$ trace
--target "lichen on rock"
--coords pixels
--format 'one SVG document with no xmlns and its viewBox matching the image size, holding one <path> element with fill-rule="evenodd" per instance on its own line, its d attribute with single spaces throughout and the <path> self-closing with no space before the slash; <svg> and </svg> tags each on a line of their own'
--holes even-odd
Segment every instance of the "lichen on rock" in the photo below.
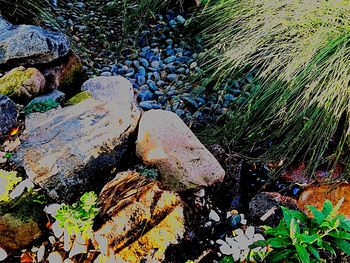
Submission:
<svg viewBox="0 0 350 263">
<path fill-rule="evenodd" d="M 36 95 L 44 90 L 46 81 L 44 77 L 38 69 L 32 68 L 25 69 L 24 67 L 20 67 L 13 69 L 1 78 L 0 79 L 0 94 L 8 96 L 12 98 L 30 98 Z"/>
<path fill-rule="evenodd" d="M 65 106 L 70 106 L 75 105 L 87 99 L 92 98 L 92 94 L 88 91 L 84 91 L 82 92 L 81 92 L 70 98 L 65 104 Z"/>
</svg>

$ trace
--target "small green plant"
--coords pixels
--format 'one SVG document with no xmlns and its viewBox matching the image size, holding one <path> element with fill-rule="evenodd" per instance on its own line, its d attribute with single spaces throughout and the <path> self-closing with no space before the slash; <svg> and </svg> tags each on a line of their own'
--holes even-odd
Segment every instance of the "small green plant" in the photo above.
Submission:
<svg viewBox="0 0 350 263">
<path fill-rule="evenodd" d="M 83 239 L 88 239 L 92 237 L 92 228 L 94 219 L 100 210 L 96 205 L 97 195 L 93 192 L 87 192 L 81 197 L 79 201 L 70 206 L 70 205 L 63 204 L 54 217 L 59 221 L 61 227 L 67 231 L 69 235 L 74 235 L 79 236 L 80 234 Z"/>
<path fill-rule="evenodd" d="M 157 169 L 144 167 L 145 166 L 139 166 L 138 165 L 137 170 L 141 175 L 146 177 L 147 178 L 155 180 L 159 177 L 159 173 Z"/>
<path fill-rule="evenodd" d="M 17 176 L 17 172 L 13 171 L 10 171 L 10 172 L 0 169 L 0 202 L 5 202 L 9 201 L 10 197 L 9 195 L 17 183 L 18 184 L 22 179 L 18 177 Z"/>
<path fill-rule="evenodd" d="M 314 206 L 308 206 L 308 209 L 313 213 L 313 218 L 309 218 L 304 214 L 298 211 L 290 210 L 282 206 L 283 217 L 277 227 L 273 228 L 265 226 L 265 234 L 273 237 L 262 241 L 272 249 L 267 255 L 265 259 L 266 262 L 279 262 L 288 259 L 288 262 L 300 262 L 304 263 L 313 262 L 322 262 L 321 255 L 328 253 L 336 257 L 336 248 L 350 255 L 350 243 L 346 240 L 350 240 L 350 221 L 346 221 L 345 216 L 337 213 L 345 198 L 342 198 L 334 208 L 332 204 L 328 199 L 325 203 L 321 211 L 317 210 Z"/>
</svg>

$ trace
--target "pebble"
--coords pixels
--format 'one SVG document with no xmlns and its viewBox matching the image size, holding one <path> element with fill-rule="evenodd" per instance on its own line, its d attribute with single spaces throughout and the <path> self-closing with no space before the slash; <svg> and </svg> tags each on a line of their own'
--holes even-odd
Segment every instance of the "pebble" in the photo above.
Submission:
<svg viewBox="0 0 350 263">
<path fill-rule="evenodd" d="M 2 248 L 0 246 L 0 261 L 4 261 L 8 256 L 7 252 Z"/>
<path fill-rule="evenodd" d="M 219 222 L 220 221 L 220 217 L 219 216 L 214 210 L 210 210 L 209 217 L 209 219 L 215 222 Z"/>
<path fill-rule="evenodd" d="M 230 216 L 227 220 L 227 221 L 229 225 L 232 229 L 236 228 L 241 221 L 241 216 L 239 215 L 232 215 L 234 216 Z"/>
<path fill-rule="evenodd" d="M 99 75 L 101 76 L 108 77 L 112 76 L 112 73 L 110 72 L 103 72 Z"/>
<path fill-rule="evenodd" d="M 168 76 L 167 74 L 167 78 L 169 81 L 173 81 L 177 80 L 178 76 L 179 75 L 173 74 L 169 74 Z"/>
<path fill-rule="evenodd" d="M 51 252 L 48 257 L 47 259 L 49 263 L 61 263 L 63 262 L 63 258 L 61 254 L 59 252 L 55 251 L 56 252 Z"/>
<path fill-rule="evenodd" d="M 153 108 L 152 103 L 148 101 L 142 101 L 139 105 L 141 108 L 145 110 L 149 110 Z"/>
</svg>

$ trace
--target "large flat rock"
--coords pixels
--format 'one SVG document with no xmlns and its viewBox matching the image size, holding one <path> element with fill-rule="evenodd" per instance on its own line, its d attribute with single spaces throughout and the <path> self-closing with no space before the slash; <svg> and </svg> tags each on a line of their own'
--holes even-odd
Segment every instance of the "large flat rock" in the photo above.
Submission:
<svg viewBox="0 0 350 263">
<path fill-rule="evenodd" d="M 205 147 L 180 118 L 174 113 L 161 110 L 152 110 L 145 113 L 142 117 L 140 121 L 136 150 L 138 156 L 142 159 L 145 164 L 156 167 L 160 173 L 160 179 L 165 187 L 170 190 L 181 191 L 189 189 L 205 187 L 220 182 L 224 179 L 225 172 L 221 166 L 215 158 Z"/>
<path fill-rule="evenodd" d="M 57 200 L 73 201 L 78 196 L 104 182 L 106 176 L 105 172 L 116 166 L 126 151 L 129 135 L 135 131 L 140 117 L 140 112 L 133 102 L 133 95 L 131 84 L 116 87 L 124 97 L 118 96 L 116 102 L 112 100 L 108 102 L 91 98 L 73 106 L 54 110 L 44 113 L 33 113 L 25 120 L 26 130 L 22 137 L 22 144 L 15 157 L 16 164 L 24 167 L 29 178 L 47 190 L 50 196 Z"/>
<path fill-rule="evenodd" d="M 12 66 L 40 64 L 47 63 L 64 56 L 69 52 L 70 46 L 67 37 L 60 33 L 56 32 L 51 32 L 35 26 L 29 25 L 22 25 L 16 26 L 12 25 L 0 17 L 0 65 L 12 63 Z"/>
</svg>

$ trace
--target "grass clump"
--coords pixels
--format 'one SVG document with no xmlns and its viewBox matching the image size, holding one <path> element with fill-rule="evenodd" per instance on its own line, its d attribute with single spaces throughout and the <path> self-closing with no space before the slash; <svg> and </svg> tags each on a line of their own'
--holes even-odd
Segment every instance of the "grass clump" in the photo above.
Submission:
<svg viewBox="0 0 350 263">
<path fill-rule="evenodd" d="M 261 82 L 261 88 L 253 93 L 251 99 L 231 115 L 228 123 L 223 129 L 217 130 L 216 136 L 224 137 L 225 142 L 246 154 L 256 147 L 257 142 L 272 142 L 272 148 L 262 156 L 262 160 L 285 160 L 289 161 L 303 159 L 308 161 L 310 172 L 323 162 L 333 165 L 338 162 L 342 151 L 350 136 L 349 113 L 350 91 L 349 87 L 350 75 L 350 1 L 300 0 L 296 1 L 280 0 L 250 0 L 244 1 L 229 0 L 216 2 L 203 11 L 205 29 L 203 33 L 210 48 L 205 59 L 206 73 L 211 73 L 218 83 L 228 78 L 233 78 L 247 69 L 257 71 L 256 78 Z M 331 141 L 335 148 L 328 148 Z"/>
</svg>

